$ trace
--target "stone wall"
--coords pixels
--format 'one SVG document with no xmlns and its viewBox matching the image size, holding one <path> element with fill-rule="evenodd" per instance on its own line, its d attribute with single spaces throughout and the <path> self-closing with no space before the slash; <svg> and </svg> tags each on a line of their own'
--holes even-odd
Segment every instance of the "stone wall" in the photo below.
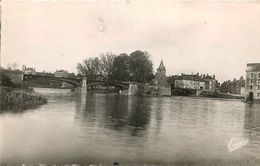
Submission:
<svg viewBox="0 0 260 166">
<path fill-rule="evenodd" d="M 151 96 L 171 96 L 171 88 L 169 87 L 160 86 L 150 85 L 145 85 L 144 90 L 144 95 Z"/>
<path fill-rule="evenodd" d="M 159 87 L 159 92 L 160 96 L 171 96 L 171 88 L 169 87 L 161 87 L 163 86 Z"/>
</svg>

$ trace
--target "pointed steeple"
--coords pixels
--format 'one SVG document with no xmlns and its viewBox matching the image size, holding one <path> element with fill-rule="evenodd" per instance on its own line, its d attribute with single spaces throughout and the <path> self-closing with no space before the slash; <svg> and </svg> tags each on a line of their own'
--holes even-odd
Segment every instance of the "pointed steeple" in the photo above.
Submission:
<svg viewBox="0 0 260 166">
<path fill-rule="evenodd" d="M 165 67 L 162 59 L 161 61 L 158 69 L 162 69 L 165 70 Z"/>
</svg>

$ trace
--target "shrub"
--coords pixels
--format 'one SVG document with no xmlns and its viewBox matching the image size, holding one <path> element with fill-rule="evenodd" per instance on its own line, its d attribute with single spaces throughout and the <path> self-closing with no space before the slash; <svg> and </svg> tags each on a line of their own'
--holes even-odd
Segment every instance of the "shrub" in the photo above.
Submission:
<svg viewBox="0 0 260 166">
<path fill-rule="evenodd" d="M 1 72 L 0 73 L 0 85 L 2 86 L 15 87 L 15 85 L 7 75 Z"/>
</svg>

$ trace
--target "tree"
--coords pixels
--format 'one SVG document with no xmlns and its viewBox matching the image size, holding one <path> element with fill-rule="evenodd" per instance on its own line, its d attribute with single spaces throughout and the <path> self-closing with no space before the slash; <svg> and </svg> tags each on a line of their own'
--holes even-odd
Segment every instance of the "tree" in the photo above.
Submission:
<svg viewBox="0 0 260 166">
<path fill-rule="evenodd" d="M 18 63 L 14 62 L 15 63 L 9 64 L 7 65 L 7 69 L 11 71 L 12 70 L 17 70 L 18 66 L 19 67 Z"/>
<path fill-rule="evenodd" d="M 129 81 L 130 76 L 129 65 L 129 56 L 126 54 L 120 54 L 120 55 L 114 58 L 113 66 L 112 71 L 112 79 L 118 81 Z"/>
<path fill-rule="evenodd" d="M 2 86 L 15 87 L 15 85 L 7 75 L 2 72 L 0 72 L 0 85 Z"/>
<path fill-rule="evenodd" d="M 115 54 L 111 53 L 107 53 L 105 54 L 101 54 L 100 57 L 100 67 L 102 76 L 104 77 L 107 82 L 109 82 L 112 74 L 113 67 L 113 63 L 116 56 Z"/>
<path fill-rule="evenodd" d="M 77 67 L 79 74 L 87 76 L 87 78 L 91 80 L 95 80 L 97 79 L 99 74 L 101 73 L 100 64 L 100 60 L 96 57 L 94 58 L 89 58 L 84 60 L 82 64 L 80 62 L 77 66 Z"/>
<path fill-rule="evenodd" d="M 153 76 L 153 64 L 150 58 L 150 54 L 146 52 L 143 52 L 139 50 L 136 50 L 130 54 L 129 67 L 130 72 L 131 80 L 137 82 L 144 83 L 152 80 Z"/>
</svg>

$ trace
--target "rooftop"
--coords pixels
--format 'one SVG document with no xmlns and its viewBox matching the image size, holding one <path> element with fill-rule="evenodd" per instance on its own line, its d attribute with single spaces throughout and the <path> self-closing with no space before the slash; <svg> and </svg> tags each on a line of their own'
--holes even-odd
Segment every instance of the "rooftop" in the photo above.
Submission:
<svg viewBox="0 0 260 166">
<path fill-rule="evenodd" d="M 246 71 L 260 71 L 260 63 L 249 63 L 248 62 Z"/>
<path fill-rule="evenodd" d="M 165 67 L 162 59 L 161 61 L 158 69 L 162 69 L 165 70 Z"/>
<path fill-rule="evenodd" d="M 199 75 L 199 73 L 195 74 L 183 74 L 183 73 L 180 75 L 175 75 L 171 77 L 171 79 L 176 80 L 189 80 L 200 81 L 202 82 L 206 80 L 204 79 L 215 79 L 215 78 L 214 74 L 213 76 L 207 75 Z"/>
</svg>

